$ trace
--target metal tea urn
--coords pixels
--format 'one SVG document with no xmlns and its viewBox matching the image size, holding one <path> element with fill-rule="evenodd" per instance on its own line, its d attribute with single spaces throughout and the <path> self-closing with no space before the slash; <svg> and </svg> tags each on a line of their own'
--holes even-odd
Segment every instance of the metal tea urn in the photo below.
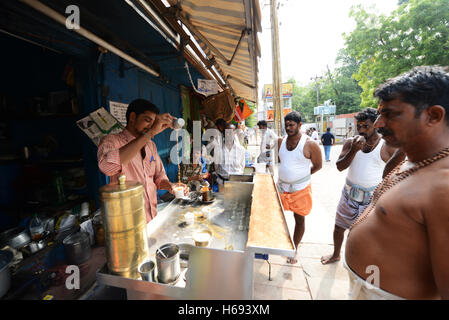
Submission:
<svg viewBox="0 0 449 320">
<path fill-rule="evenodd" d="M 114 183 L 103 186 L 99 189 L 104 230 L 105 234 L 105 243 L 108 269 L 113 274 L 119 275 L 123 277 L 136 279 L 140 277 L 138 271 L 138 267 L 148 256 L 149 251 L 148 246 L 146 228 L 146 218 L 143 195 L 143 187 L 140 183 L 132 181 L 126 181 L 126 176 L 122 175 L 118 179 L 118 183 Z"/>
</svg>

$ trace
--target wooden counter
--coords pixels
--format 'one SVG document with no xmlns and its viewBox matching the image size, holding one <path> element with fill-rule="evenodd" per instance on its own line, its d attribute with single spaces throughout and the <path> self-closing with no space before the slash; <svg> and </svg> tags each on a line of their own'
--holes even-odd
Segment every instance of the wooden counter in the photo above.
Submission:
<svg viewBox="0 0 449 320">
<path fill-rule="evenodd" d="M 279 199 L 273 177 L 269 174 L 265 174 L 257 173 L 254 177 L 254 186 L 252 196 L 251 212 L 249 229 L 247 247 L 262 247 L 283 250 L 295 250 L 286 222 L 282 206 Z"/>
</svg>

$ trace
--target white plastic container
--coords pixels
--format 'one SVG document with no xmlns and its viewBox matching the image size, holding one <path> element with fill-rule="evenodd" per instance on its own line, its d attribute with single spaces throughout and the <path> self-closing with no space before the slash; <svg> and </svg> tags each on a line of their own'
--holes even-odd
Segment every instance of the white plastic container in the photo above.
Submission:
<svg viewBox="0 0 449 320">
<path fill-rule="evenodd" d="M 184 198 L 184 188 L 180 186 L 176 187 L 174 189 L 175 194 L 174 194 L 176 198 Z"/>
<path fill-rule="evenodd" d="M 253 165 L 255 168 L 256 173 L 266 173 L 266 163 L 254 163 Z"/>
<path fill-rule="evenodd" d="M 191 212 L 187 212 L 184 216 L 185 222 L 189 225 L 193 224 L 194 223 L 194 219 L 195 217 L 193 213 Z"/>
</svg>

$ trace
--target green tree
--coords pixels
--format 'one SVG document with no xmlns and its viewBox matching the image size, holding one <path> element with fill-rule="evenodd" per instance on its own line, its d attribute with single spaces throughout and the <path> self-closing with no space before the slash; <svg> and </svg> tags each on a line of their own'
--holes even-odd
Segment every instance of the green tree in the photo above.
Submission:
<svg viewBox="0 0 449 320">
<path fill-rule="evenodd" d="M 345 36 L 346 51 L 349 56 L 356 60 L 359 67 L 354 77 L 362 89 L 361 102 L 361 107 L 376 107 L 377 103 L 373 98 L 373 93 L 377 86 L 388 79 L 409 70 L 414 66 L 425 65 L 449 65 L 449 56 L 447 52 L 449 48 L 449 5 L 448 0 L 412 0 L 400 2 L 400 6 L 388 16 L 375 14 L 364 9 L 360 5 L 352 8 L 350 15 L 358 23 L 354 31 Z"/>
<path fill-rule="evenodd" d="M 300 112 L 306 122 L 312 122 L 314 118 L 313 113 L 313 108 L 317 105 L 313 94 L 316 90 L 309 85 L 305 86 L 299 86 L 294 78 L 290 78 L 287 82 L 293 84 L 292 105 L 292 110 Z"/>
<path fill-rule="evenodd" d="M 340 66 L 331 74 L 330 70 L 328 70 L 328 78 L 331 79 L 334 77 L 332 84 L 335 94 L 334 98 L 332 99 L 337 107 L 337 114 L 353 113 L 361 110 L 360 106 L 361 100 L 360 96 L 362 89 L 353 77 L 354 74 L 358 71 L 359 65 L 356 60 L 349 55 L 344 49 L 339 51 L 336 61 Z"/>
<path fill-rule="evenodd" d="M 331 100 L 337 107 L 336 114 L 350 113 L 360 111 L 360 104 L 361 100 L 360 95 L 362 90 L 355 79 L 353 78 L 353 74 L 357 72 L 359 66 L 356 60 L 349 55 L 343 48 L 339 53 L 336 60 L 339 66 L 336 70 L 332 71 L 328 68 L 328 72 L 322 76 L 318 82 L 319 98 L 319 105 L 323 104 L 327 100 Z M 314 122 L 314 108 L 317 104 L 316 99 L 316 88 L 314 80 L 303 86 L 299 86 L 293 78 L 287 81 L 294 84 L 292 102 L 293 108 L 303 114 L 307 122 Z"/>
</svg>

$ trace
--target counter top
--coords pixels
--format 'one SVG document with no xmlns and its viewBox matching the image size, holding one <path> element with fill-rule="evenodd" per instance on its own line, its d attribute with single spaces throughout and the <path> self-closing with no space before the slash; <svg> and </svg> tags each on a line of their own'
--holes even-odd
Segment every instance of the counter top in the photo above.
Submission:
<svg viewBox="0 0 449 320">
<path fill-rule="evenodd" d="M 208 248 L 237 251 L 245 251 L 249 249 L 256 253 L 264 253 L 288 256 L 293 256 L 296 249 L 286 221 L 283 209 L 273 178 L 270 174 L 256 174 L 253 182 L 235 182 L 231 181 L 225 183 L 225 193 L 214 193 L 216 200 L 211 205 L 182 205 L 182 200 L 174 200 L 168 205 L 148 224 L 147 231 L 150 247 L 150 259 L 155 259 L 155 250 L 166 243 L 185 244 L 195 245 L 192 236 L 196 231 L 205 229 L 211 231 L 213 236 Z M 195 217 L 195 222 L 191 225 L 185 225 L 184 215 L 191 211 Z"/>
<path fill-rule="evenodd" d="M 172 243 L 179 244 L 184 243 L 194 245 L 194 241 L 192 237 L 195 232 L 205 229 L 211 231 L 212 237 L 208 247 L 215 249 L 245 251 L 248 235 L 248 231 L 250 208 L 250 203 L 246 203 L 228 202 L 225 207 L 223 194 L 215 193 L 215 200 L 212 204 L 206 205 L 183 205 L 181 200 L 174 200 L 159 212 L 156 217 L 147 225 L 147 235 L 149 239 L 149 251 L 150 259 L 155 260 L 156 249 L 167 243 Z M 194 223 L 187 225 L 184 215 L 190 211 L 194 216 Z"/>
<path fill-rule="evenodd" d="M 257 179 L 252 181 L 225 181 L 224 193 L 214 193 L 215 201 L 209 205 L 198 202 L 188 202 L 177 198 L 168 204 L 158 206 L 158 214 L 146 227 L 149 249 L 148 259 L 156 262 L 156 250 L 167 243 L 179 244 L 181 250 L 180 259 L 189 251 L 188 263 L 181 261 L 181 275 L 175 283 L 166 284 L 122 277 L 108 273 L 106 266 L 96 274 L 99 282 L 111 286 L 127 289 L 127 298 L 140 300 L 147 299 L 252 299 L 253 293 L 254 253 L 266 253 L 287 256 L 293 256 L 295 252 L 286 224 L 284 213 L 274 188 L 268 192 L 267 199 L 274 200 L 274 207 L 263 207 L 253 200 L 255 185 L 260 185 L 260 190 L 267 189 L 267 181 Z M 277 236 L 271 232 L 269 238 L 270 242 L 265 241 L 268 237 L 261 237 L 262 242 L 248 242 L 248 234 L 264 232 L 264 225 L 275 224 L 270 230 L 277 230 L 283 234 Z M 195 246 L 192 234 L 203 229 L 209 230 L 212 235 L 207 248 Z M 191 213 L 194 217 L 193 224 L 186 224 L 185 213 Z M 280 246 L 276 245 L 276 240 L 282 240 Z M 261 190 L 258 197 L 264 197 Z M 272 184 L 274 185 L 273 178 L 269 176 Z M 279 211 L 272 212 L 273 208 Z"/>
</svg>

